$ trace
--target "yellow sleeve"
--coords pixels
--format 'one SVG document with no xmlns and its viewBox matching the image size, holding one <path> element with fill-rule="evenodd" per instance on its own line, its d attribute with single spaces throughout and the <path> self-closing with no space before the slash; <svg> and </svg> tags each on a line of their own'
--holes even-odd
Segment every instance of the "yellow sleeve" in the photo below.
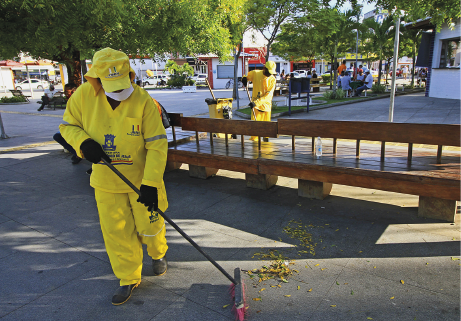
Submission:
<svg viewBox="0 0 461 321">
<path fill-rule="evenodd" d="M 267 87 L 265 92 L 259 99 L 252 101 L 257 105 L 254 107 L 261 111 L 266 112 L 270 112 L 271 110 L 273 94 L 275 89 L 276 83 L 276 78 L 272 76 L 267 79 Z"/>
<path fill-rule="evenodd" d="M 247 77 L 247 80 L 253 82 L 254 75 L 254 71 L 250 71 L 246 77 Z"/>
<path fill-rule="evenodd" d="M 143 180 L 142 178 L 142 184 L 155 187 L 159 189 L 163 187 L 163 177 L 167 159 L 168 142 L 166 132 L 159 113 L 157 102 L 149 99 L 145 107 L 143 116 L 142 125 L 143 131 L 142 133 L 147 151 Z"/>
<path fill-rule="evenodd" d="M 61 123 L 59 127 L 61 134 L 66 141 L 68 143 L 73 147 L 76 152 L 78 157 L 83 158 L 83 155 L 81 154 L 80 147 L 81 143 L 86 140 L 92 138 L 83 130 L 82 115 L 82 97 L 81 95 L 82 91 L 80 87 L 71 97 L 67 103 L 66 109 L 63 118 L 63 123 Z"/>
</svg>

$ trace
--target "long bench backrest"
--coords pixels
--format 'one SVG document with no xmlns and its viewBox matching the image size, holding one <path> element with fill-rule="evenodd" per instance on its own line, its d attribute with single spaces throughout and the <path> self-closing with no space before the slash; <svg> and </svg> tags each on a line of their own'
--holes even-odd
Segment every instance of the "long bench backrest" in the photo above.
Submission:
<svg viewBox="0 0 461 321">
<path fill-rule="evenodd" d="M 400 123 L 376 122 L 340 121 L 285 119 L 278 119 L 278 134 L 283 135 L 333 138 L 334 140 L 334 154 L 336 151 L 336 139 L 350 139 L 357 140 L 357 157 L 359 154 L 360 140 L 378 141 L 382 142 L 381 154 L 381 158 L 384 159 L 385 142 L 409 143 L 409 159 L 411 162 L 411 157 L 413 144 L 421 144 L 438 145 L 438 153 L 437 155 L 439 162 L 441 158 L 442 146 L 452 146 L 461 147 L 461 142 L 460 138 L 461 132 L 461 125 L 432 124 L 422 124 Z M 293 150 L 294 148 L 294 138 L 293 140 Z"/>
<path fill-rule="evenodd" d="M 277 122 L 268 122 L 240 120 L 234 120 L 210 118 L 186 117 L 181 117 L 181 125 L 183 130 L 196 131 L 197 141 L 198 143 L 198 132 L 206 132 L 210 133 L 211 144 L 213 141 L 213 133 L 221 133 L 225 134 L 226 144 L 227 145 L 228 134 L 237 135 L 241 135 L 242 146 L 243 148 L 244 135 L 257 136 L 259 137 L 258 141 L 259 150 L 261 147 L 260 137 L 278 138 L 277 130 L 278 126 Z"/>
</svg>

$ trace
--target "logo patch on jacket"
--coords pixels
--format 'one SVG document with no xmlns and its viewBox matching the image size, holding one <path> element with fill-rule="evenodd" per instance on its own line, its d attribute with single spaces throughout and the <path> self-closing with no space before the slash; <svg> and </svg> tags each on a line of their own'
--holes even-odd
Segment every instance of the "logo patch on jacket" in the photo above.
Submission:
<svg viewBox="0 0 461 321">
<path fill-rule="evenodd" d="M 114 151 L 116 150 L 116 146 L 114 142 L 115 136 L 111 134 L 107 134 L 109 135 L 104 135 L 105 139 L 105 142 L 103 146 L 102 144 L 103 149 L 107 151 Z"/>
<path fill-rule="evenodd" d="M 158 221 L 159 220 L 159 216 L 158 212 L 154 211 L 152 211 L 150 217 L 149 215 L 150 223 L 154 223 Z"/>
<path fill-rule="evenodd" d="M 140 136 L 140 134 L 139 125 L 132 125 L 132 131 L 128 133 L 127 134 L 127 135 L 134 136 Z"/>
</svg>

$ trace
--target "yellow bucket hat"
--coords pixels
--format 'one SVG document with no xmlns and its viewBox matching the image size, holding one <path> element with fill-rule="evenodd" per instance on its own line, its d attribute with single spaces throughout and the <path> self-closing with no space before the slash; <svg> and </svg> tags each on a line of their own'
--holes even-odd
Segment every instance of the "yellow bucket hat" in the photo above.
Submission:
<svg viewBox="0 0 461 321">
<path fill-rule="evenodd" d="M 90 82 L 90 78 L 99 78 L 105 91 L 108 92 L 112 92 L 129 88 L 131 85 L 132 78 L 134 79 L 135 74 L 133 70 L 130 66 L 129 58 L 125 53 L 109 48 L 105 48 L 95 53 L 93 60 L 93 64 L 89 71 L 85 74 L 85 78 Z M 132 76 L 130 79 L 130 70 L 132 72 Z"/>
<path fill-rule="evenodd" d="M 278 73 L 276 71 L 276 63 L 273 61 L 267 61 L 265 64 L 265 66 L 268 70 L 270 74 L 274 74 Z"/>
</svg>

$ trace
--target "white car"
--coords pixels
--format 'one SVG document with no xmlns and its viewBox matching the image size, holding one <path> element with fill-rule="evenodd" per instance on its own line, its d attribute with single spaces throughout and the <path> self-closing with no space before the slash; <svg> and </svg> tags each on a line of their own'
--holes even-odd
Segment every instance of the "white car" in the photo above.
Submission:
<svg viewBox="0 0 461 321">
<path fill-rule="evenodd" d="M 307 77 L 307 71 L 305 70 L 295 70 L 294 72 L 298 73 L 299 75 L 299 77 Z M 295 78 L 297 78 L 296 76 Z"/>
<path fill-rule="evenodd" d="M 38 79 L 30 79 L 30 84 L 32 88 L 32 89 L 36 89 L 41 90 L 45 89 L 49 87 L 49 85 L 47 81 L 42 81 Z M 29 83 L 28 80 L 25 80 L 15 85 L 16 90 L 26 90 L 30 89 Z"/>
<path fill-rule="evenodd" d="M 169 78 L 165 75 L 153 75 L 155 76 L 144 78 L 143 80 L 143 84 L 144 86 L 153 85 L 155 86 L 159 84 L 157 83 L 162 80 L 163 80 L 166 82 L 167 82 Z"/>
<path fill-rule="evenodd" d="M 302 76 L 297 72 L 295 71 L 288 74 L 293 75 L 293 78 L 302 78 Z"/>
<path fill-rule="evenodd" d="M 205 84 L 206 82 L 207 74 L 194 74 L 194 75 L 191 79 L 195 81 L 195 84 Z"/>
</svg>

